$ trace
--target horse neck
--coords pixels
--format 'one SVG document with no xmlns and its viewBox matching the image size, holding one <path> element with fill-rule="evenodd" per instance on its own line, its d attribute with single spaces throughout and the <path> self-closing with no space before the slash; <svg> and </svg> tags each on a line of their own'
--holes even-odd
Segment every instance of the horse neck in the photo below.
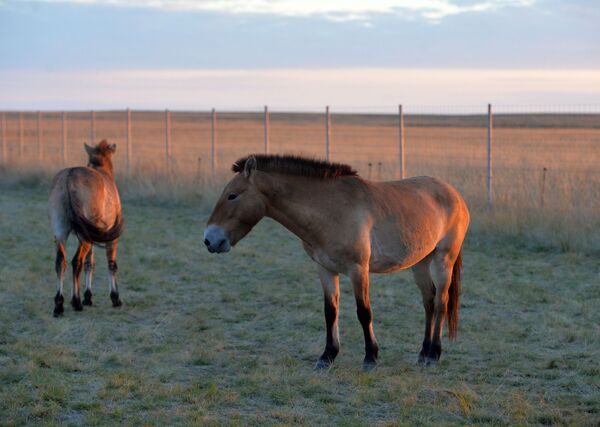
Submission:
<svg viewBox="0 0 600 427">
<path fill-rule="evenodd" d="M 114 181 L 113 168 L 112 162 L 109 160 L 102 165 L 100 166 L 92 166 L 92 168 L 106 175 L 112 180 Z"/>
<path fill-rule="evenodd" d="M 272 176 L 275 174 L 262 174 L 262 178 L 257 186 L 267 200 L 267 207 L 266 216 L 277 221 L 302 240 L 312 246 L 317 246 L 321 240 L 320 231 L 327 227 L 327 223 L 331 217 L 330 207 L 324 207 L 321 202 L 324 198 L 328 198 L 328 193 L 335 191 L 335 183 L 317 179 L 279 174 Z"/>
</svg>

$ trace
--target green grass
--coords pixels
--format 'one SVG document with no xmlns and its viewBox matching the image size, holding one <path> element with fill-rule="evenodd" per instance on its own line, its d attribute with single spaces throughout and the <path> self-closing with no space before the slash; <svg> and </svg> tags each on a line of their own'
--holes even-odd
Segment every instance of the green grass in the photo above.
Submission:
<svg viewBox="0 0 600 427">
<path fill-rule="evenodd" d="M 328 372 L 313 372 L 313 365 L 324 347 L 325 335 L 321 288 L 314 268 L 295 237 L 273 221 L 265 220 L 228 255 L 210 255 L 202 245 L 202 233 L 214 194 L 196 191 L 188 201 L 124 195 L 127 228 L 119 249 L 120 282 L 123 307 L 112 309 L 108 293 L 106 266 L 101 248 L 96 250 L 94 306 L 76 314 L 69 306 L 60 320 L 52 317 L 55 282 L 52 238 L 47 219 L 45 181 L 33 179 L 25 184 L 2 185 L 0 198 L 0 424 L 87 425 L 261 425 L 265 424 L 394 425 L 598 425 L 600 421 L 600 266 L 595 255 L 531 243 L 527 240 L 495 237 L 476 225 L 465 244 L 463 294 L 458 342 L 445 345 L 440 365 L 426 369 L 415 365 L 424 326 L 420 295 L 409 272 L 372 276 L 371 293 L 375 319 L 374 326 L 381 349 L 379 367 L 373 372 L 362 372 L 363 340 L 347 278 L 342 281 L 340 326 L 342 349 L 334 367 Z M 65 294 L 70 297 L 70 273 Z"/>
</svg>

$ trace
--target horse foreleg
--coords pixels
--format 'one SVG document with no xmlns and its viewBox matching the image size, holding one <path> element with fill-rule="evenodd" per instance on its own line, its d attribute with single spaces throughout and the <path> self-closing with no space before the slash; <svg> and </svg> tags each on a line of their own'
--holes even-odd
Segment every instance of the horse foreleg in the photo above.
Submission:
<svg viewBox="0 0 600 427">
<path fill-rule="evenodd" d="M 370 369 L 375 367 L 378 355 L 378 345 L 373 331 L 372 322 L 372 313 L 369 295 L 369 285 L 368 268 L 358 266 L 349 273 L 352 284 L 357 306 L 357 315 L 363 329 L 365 344 L 365 357 L 363 363 L 364 369 Z"/>
<path fill-rule="evenodd" d="M 425 363 L 431 347 L 432 339 L 432 329 L 434 313 L 434 298 L 436 294 L 436 291 L 431 277 L 430 268 L 431 259 L 428 257 L 423 260 L 414 266 L 412 269 L 415 281 L 421 291 L 423 304 L 425 312 L 425 329 L 424 338 L 421 350 L 418 357 L 418 363 Z"/>
<path fill-rule="evenodd" d="M 73 276 L 73 293 L 71 303 L 72 307 L 77 311 L 81 311 L 83 308 L 81 301 L 80 294 L 80 278 L 81 272 L 83 268 L 84 260 L 88 253 L 91 248 L 91 243 L 82 241 L 79 245 L 77 250 L 72 260 Z"/>
<path fill-rule="evenodd" d="M 116 259 L 117 255 L 117 241 L 113 241 L 106 244 L 106 255 L 108 263 L 109 277 L 110 297 L 114 308 L 122 305 L 119 295 L 116 275 L 118 270 Z"/>
<path fill-rule="evenodd" d="M 328 368 L 333 362 L 339 351 L 339 335 L 338 324 L 339 302 L 339 274 L 326 269 L 319 265 L 319 277 L 322 285 L 324 297 L 324 311 L 327 331 L 326 346 L 324 351 L 318 360 L 315 367 L 317 369 Z"/>
<path fill-rule="evenodd" d="M 85 260 L 84 266 L 85 278 L 85 282 L 86 288 L 84 294 L 83 306 L 84 305 L 92 306 L 92 294 L 91 290 L 92 284 L 92 278 L 95 265 L 94 256 L 94 250 L 93 245 L 89 251 Z"/>
<path fill-rule="evenodd" d="M 57 277 L 57 284 L 56 286 L 57 290 L 54 301 L 55 300 L 54 317 L 58 317 L 62 315 L 64 311 L 64 300 L 63 291 L 64 273 L 66 269 L 67 265 L 65 249 L 64 242 L 57 240 L 56 245 L 56 251 L 57 249 L 55 264 L 55 269 Z"/>
</svg>

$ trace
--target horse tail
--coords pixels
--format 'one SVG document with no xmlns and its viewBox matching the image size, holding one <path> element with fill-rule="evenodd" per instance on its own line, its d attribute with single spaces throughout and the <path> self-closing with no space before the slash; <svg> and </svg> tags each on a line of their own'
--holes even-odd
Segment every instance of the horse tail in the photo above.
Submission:
<svg viewBox="0 0 600 427">
<path fill-rule="evenodd" d="M 449 335 L 450 340 L 456 339 L 458 331 L 458 321 L 461 287 L 462 250 L 461 249 L 455 262 L 453 268 L 450 286 L 449 289 L 449 295 L 447 312 L 447 316 Z"/>
<path fill-rule="evenodd" d="M 124 228 L 124 223 L 121 213 L 119 212 L 112 227 L 104 230 L 85 217 L 83 208 L 77 197 L 72 181 L 71 177 L 73 170 L 72 168 L 67 175 L 67 210 L 71 226 L 74 232 L 80 240 L 95 243 L 105 243 L 113 241 L 120 237 Z"/>
</svg>

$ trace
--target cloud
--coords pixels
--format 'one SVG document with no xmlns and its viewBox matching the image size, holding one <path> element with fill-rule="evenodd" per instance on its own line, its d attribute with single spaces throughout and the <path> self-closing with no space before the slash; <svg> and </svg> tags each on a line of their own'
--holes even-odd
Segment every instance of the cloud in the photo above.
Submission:
<svg viewBox="0 0 600 427">
<path fill-rule="evenodd" d="M 379 0 L 375 1 L 355 0 L 27 0 L 32 3 L 50 3 L 111 6 L 120 7 L 147 8 L 179 12 L 186 11 L 209 12 L 216 12 L 226 14 L 251 14 L 296 17 L 320 17 L 335 21 L 368 21 L 371 16 L 378 15 L 394 15 L 412 19 L 419 18 L 432 22 L 436 22 L 446 17 L 460 14 L 493 11 L 508 7 L 527 7 L 533 5 L 536 0 L 394 0 Z"/>
</svg>

